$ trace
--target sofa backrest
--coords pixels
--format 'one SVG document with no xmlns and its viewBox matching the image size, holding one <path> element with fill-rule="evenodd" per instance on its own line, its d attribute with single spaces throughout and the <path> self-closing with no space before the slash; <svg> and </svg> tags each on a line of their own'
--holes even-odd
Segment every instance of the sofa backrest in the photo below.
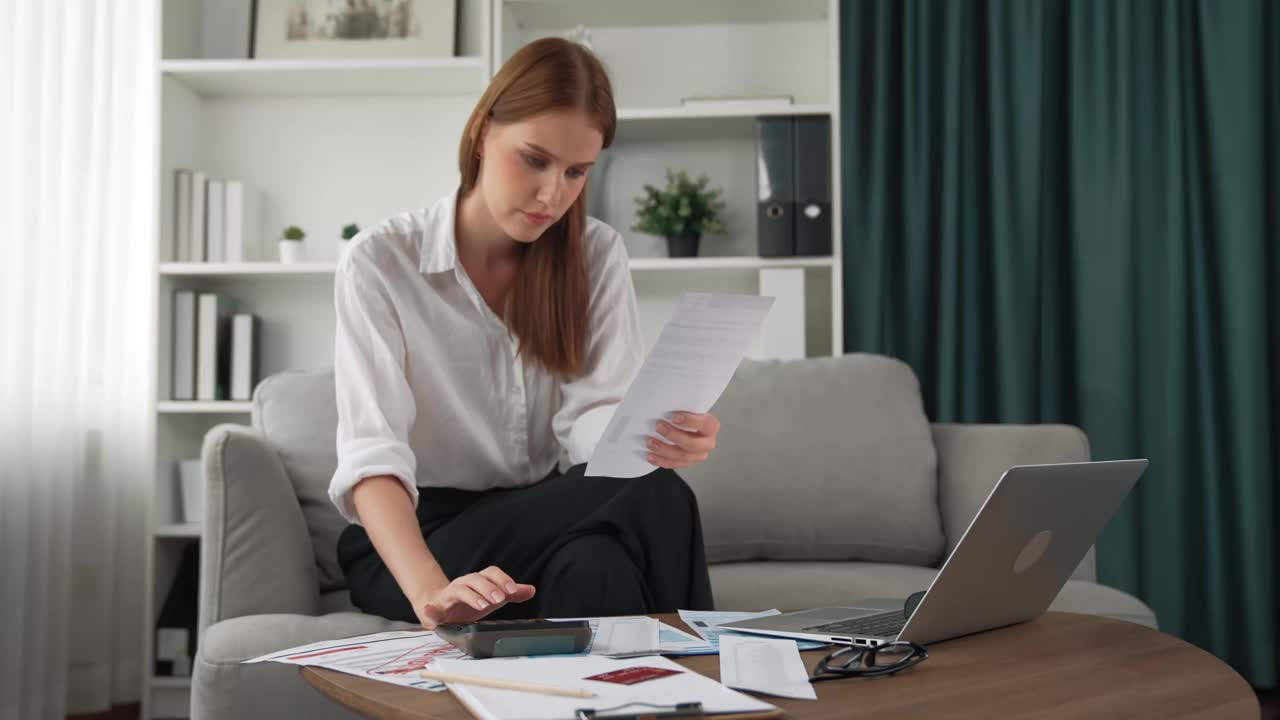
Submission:
<svg viewBox="0 0 1280 720">
<path fill-rule="evenodd" d="M 321 592 L 344 588 L 345 581 L 337 560 L 336 547 L 338 536 L 347 524 L 328 497 L 328 486 L 337 466 L 336 445 L 337 411 L 333 369 L 320 370 L 293 370 L 274 375 L 261 382 L 253 394 L 252 424 L 279 453 L 299 501 L 315 550 Z"/>
<path fill-rule="evenodd" d="M 867 353 L 838 357 L 783 361 L 744 361 L 713 411 L 722 421 L 718 447 L 708 462 L 681 471 L 699 498 L 709 562 L 760 559 L 797 560 L 860 560 L 935 565 L 945 547 L 939 510 L 936 454 L 915 376 L 908 366 L 896 360 Z M 264 380 L 253 393 L 252 423 L 279 453 L 299 501 L 314 544 L 322 593 L 344 587 L 336 556 L 336 539 L 346 524 L 328 498 L 328 486 L 337 463 L 335 442 L 337 419 L 333 369 L 283 372 Z"/>
<path fill-rule="evenodd" d="M 712 411 L 722 421 L 718 444 L 709 461 L 681 471 L 699 499 L 709 563 L 756 560 L 861 560 L 934 566 L 945 548 L 938 502 L 937 457 L 915 374 L 903 362 L 873 354 L 850 354 L 845 356 L 787 361 L 744 361 Z"/>
</svg>

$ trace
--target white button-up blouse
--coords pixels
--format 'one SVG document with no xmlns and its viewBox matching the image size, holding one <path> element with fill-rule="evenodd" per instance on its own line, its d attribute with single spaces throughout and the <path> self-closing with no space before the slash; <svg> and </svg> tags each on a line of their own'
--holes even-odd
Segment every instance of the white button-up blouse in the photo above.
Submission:
<svg viewBox="0 0 1280 720">
<path fill-rule="evenodd" d="M 589 326 L 583 375 L 566 382 L 516 355 L 517 342 L 476 289 L 457 257 L 454 226 L 457 191 L 429 207 L 398 214 L 357 235 L 337 265 L 335 281 L 335 371 L 338 423 L 336 437 L 338 465 L 329 487 L 330 498 L 346 519 L 358 523 L 351 497 L 352 488 L 363 478 L 379 474 L 398 477 L 417 506 L 419 487 L 449 487 L 472 490 L 532 485 L 552 471 L 587 461 L 644 357 L 635 293 L 622 236 L 607 224 L 589 217 L 583 237 L 589 277 Z"/>
</svg>

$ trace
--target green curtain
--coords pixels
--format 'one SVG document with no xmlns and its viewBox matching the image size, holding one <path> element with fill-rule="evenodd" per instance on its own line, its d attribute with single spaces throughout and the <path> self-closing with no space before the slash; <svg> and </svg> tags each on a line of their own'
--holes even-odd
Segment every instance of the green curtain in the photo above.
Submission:
<svg viewBox="0 0 1280 720">
<path fill-rule="evenodd" d="M 849 0 L 841 4 L 841 123 L 846 351 L 873 351 L 901 357 L 915 367 L 931 417 L 942 421 L 1080 424 L 1089 434 L 1095 459 L 1149 457 L 1149 470 L 1099 542 L 1099 581 L 1134 593 L 1156 610 L 1161 627 L 1225 659 L 1257 687 L 1276 686 L 1278 494 L 1280 421 L 1280 0 L 1171 0 L 993 1 Z"/>
</svg>

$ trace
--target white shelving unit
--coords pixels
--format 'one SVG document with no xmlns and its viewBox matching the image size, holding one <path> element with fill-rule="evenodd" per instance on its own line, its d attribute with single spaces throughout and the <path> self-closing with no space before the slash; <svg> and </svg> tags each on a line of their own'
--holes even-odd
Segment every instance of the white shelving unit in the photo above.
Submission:
<svg viewBox="0 0 1280 720">
<path fill-rule="evenodd" d="M 201 534 L 200 523 L 173 523 L 156 527 L 155 534 L 157 538 L 199 538 Z"/>
<path fill-rule="evenodd" d="M 331 366 L 333 337 L 332 283 L 340 227 L 351 221 L 365 227 L 405 209 L 424 206 L 456 187 L 456 144 L 468 115 L 493 73 L 516 48 L 540 36 L 563 34 L 580 24 L 590 29 L 592 46 L 611 72 L 619 116 L 618 136 L 593 171 L 588 210 L 621 231 L 627 240 L 647 343 L 654 340 L 681 291 L 757 293 L 762 272 L 793 267 L 805 274 L 805 301 L 806 355 L 828 355 L 842 348 L 838 115 L 838 0 L 459 0 L 458 57 L 373 60 L 263 60 L 199 57 L 200 5 L 222 0 L 162 0 L 161 117 L 156 311 L 156 451 L 146 568 L 148 580 L 142 718 L 186 717 L 191 684 L 187 678 L 152 677 L 153 627 L 185 546 L 200 540 L 201 528 L 181 520 L 175 462 L 198 456 L 205 434 L 217 423 L 249 423 L 250 402 L 171 401 L 171 295 L 179 289 L 224 293 L 261 319 L 259 358 L 262 377 L 289 369 Z M 833 257 L 762 258 L 756 253 L 754 119 L 780 115 L 825 115 L 831 118 Z M 274 258 L 274 235 L 289 223 L 304 227 L 307 262 L 287 265 L 276 262 L 208 263 L 177 262 L 173 247 L 173 170 L 195 168 L 215 177 L 238 179 L 262 192 L 263 200 L 262 257 Z M 632 232 L 635 198 L 644 183 L 661 183 L 666 167 L 707 174 L 724 191 L 726 235 L 704 237 L 699 258 L 667 258 L 662 239 Z M 763 101 L 729 107 L 683 106 L 684 96 L 792 96 L 792 106 Z"/>
<path fill-rule="evenodd" d="M 201 10 L 224 0 L 162 0 L 160 77 L 158 263 L 155 270 L 157 338 L 156 452 L 145 568 L 151 591 L 145 595 L 143 718 L 188 717 L 190 678 L 152 676 L 155 622 L 184 549 L 201 538 L 200 525 L 182 522 L 175 467 L 178 460 L 198 457 L 206 431 L 220 423 L 249 423 L 250 402 L 171 401 L 171 300 L 174 290 L 222 292 L 262 319 L 259 359 L 263 376 L 289 369 L 332 364 L 332 282 L 340 228 L 349 221 L 366 225 L 449 191 L 456 181 L 457 133 L 490 77 L 489 0 L 459 0 L 457 57 L 406 59 L 289 60 L 200 57 Z M 293 265 L 270 262 L 236 263 L 178 263 L 173 248 L 173 171 L 178 168 L 200 169 L 215 177 L 238 179 L 259 190 L 263 198 L 263 236 L 252 238 L 274 257 L 274 245 L 266 240 L 290 223 L 306 228 L 309 262 Z"/>
<path fill-rule="evenodd" d="M 838 0 L 648 0 L 642 3 L 619 0 L 491 0 L 494 21 L 491 66 L 496 69 L 518 48 L 539 37 L 568 34 L 580 25 L 588 30 L 590 44 L 610 72 L 619 121 L 614 145 L 605 151 L 593 171 L 588 195 L 590 213 L 620 230 L 627 239 L 646 339 L 653 341 L 682 291 L 758 293 L 762 271 L 791 267 L 804 269 L 805 355 L 820 356 L 839 352 L 843 345 L 839 243 L 834 243 L 832 257 L 760 258 L 756 250 L 755 118 L 769 116 L 826 116 L 832 121 L 832 159 L 839 157 Z M 724 192 L 726 235 L 703 237 L 700 258 L 667 259 L 664 240 L 633 232 L 635 200 L 645 183 L 661 185 L 666 168 L 687 170 L 694 176 L 705 173 Z M 833 238 L 840 237 L 838 162 L 831 162 Z M 685 105 L 685 98 L 760 97 L 754 102 Z M 788 96 L 792 105 L 767 99 Z"/>
</svg>

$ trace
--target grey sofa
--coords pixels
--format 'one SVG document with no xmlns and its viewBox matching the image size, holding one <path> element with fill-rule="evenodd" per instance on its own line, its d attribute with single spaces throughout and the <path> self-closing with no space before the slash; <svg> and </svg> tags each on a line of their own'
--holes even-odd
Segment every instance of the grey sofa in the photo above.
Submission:
<svg viewBox="0 0 1280 720">
<path fill-rule="evenodd" d="M 927 585 L 1003 470 L 1014 464 L 1086 460 L 1090 454 L 1084 433 L 1070 426 L 932 425 L 924 415 L 917 380 L 904 363 L 874 355 L 856 354 L 834 358 L 744 363 L 714 410 L 724 425 L 712 460 L 682 473 L 699 498 L 715 599 L 718 609 L 792 609 L 840 603 L 863 597 L 904 596 Z M 336 560 L 335 542 L 344 523 L 327 498 L 327 486 L 336 462 L 334 439 L 336 419 L 332 372 L 298 371 L 270 377 L 255 390 L 251 426 L 219 425 L 206 435 L 203 451 L 207 485 L 199 616 L 200 635 L 192 696 L 192 716 L 199 719 L 301 717 L 312 719 L 347 717 L 347 712 L 304 684 L 294 667 L 274 664 L 239 665 L 239 661 L 275 650 L 319 640 L 410 626 L 360 614 L 351 607 Z M 1155 626 L 1154 613 L 1135 597 L 1095 583 L 1091 551 L 1055 602 L 1054 609 L 1100 614 Z"/>
</svg>

